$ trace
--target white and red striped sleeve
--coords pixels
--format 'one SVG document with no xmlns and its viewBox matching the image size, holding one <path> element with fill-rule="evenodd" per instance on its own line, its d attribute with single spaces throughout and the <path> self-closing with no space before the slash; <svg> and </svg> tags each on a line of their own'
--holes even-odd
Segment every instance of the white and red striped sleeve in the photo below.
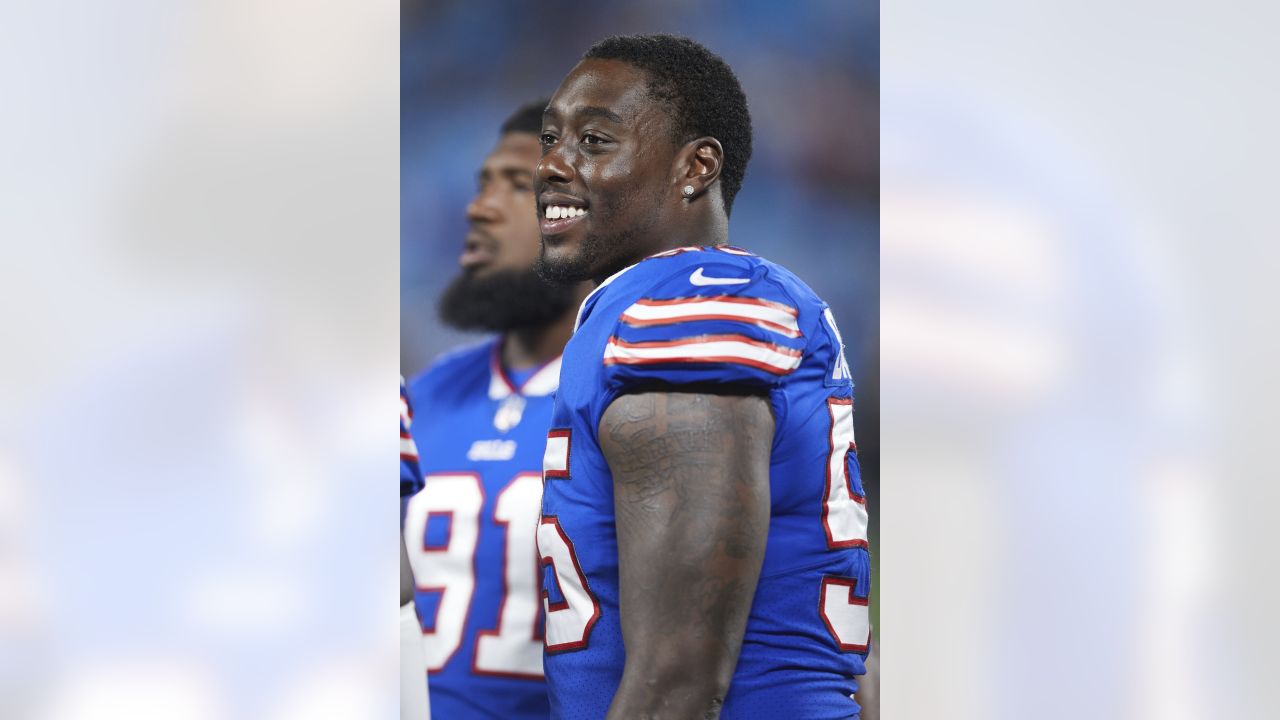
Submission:
<svg viewBox="0 0 1280 720">
<path fill-rule="evenodd" d="M 400 462 L 401 467 L 400 488 L 400 493 L 402 497 L 415 494 L 423 487 L 423 480 L 420 468 L 418 452 L 410 431 L 412 420 L 412 408 L 403 378 L 401 378 L 400 391 Z"/>
<path fill-rule="evenodd" d="M 739 285 L 707 286 L 673 283 L 636 299 L 622 312 L 612 335 L 608 338 L 602 358 L 608 376 L 617 388 L 643 384 L 741 384 L 759 387 L 773 387 L 802 366 L 805 343 L 798 307 L 778 288 L 755 277 Z M 707 277 L 733 279 L 733 268 L 706 269 Z"/>
</svg>

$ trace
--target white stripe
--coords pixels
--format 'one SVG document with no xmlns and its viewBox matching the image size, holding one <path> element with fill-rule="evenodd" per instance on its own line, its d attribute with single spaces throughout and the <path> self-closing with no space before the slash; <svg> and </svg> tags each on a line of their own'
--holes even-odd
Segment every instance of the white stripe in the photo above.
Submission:
<svg viewBox="0 0 1280 720">
<path fill-rule="evenodd" d="M 521 394 L 527 397 L 543 397 L 553 393 L 558 389 L 562 357 L 557 357 L 528 379 L 521 389 Z"/>
<path fill-rule="evenodd" d="M 400 452 L 404 455 L 411 455 L 417 458 L 417 451 L 416 446 L 412 439 L 401 438 Z"/>
<path fill-rule="evenodd" d="M 518 391 L 520 395 L 527 397 L 542 397 L 554 393 L 558 388 L 562 358 L 558 356 L 530 377 Z M 502 400 L 513 394 L 507 382 L 496 369 L 491 369 L 490 381 L 488 395 L 491 400 Z"/>
<path fill-rule="evenodd" d="M 679 321 L 685 318 L 703 315 L 721 315 L 747 322 L 765 321 L 785 328 L 784 330 L 768 327 L 766 329 L 788 337 L 799 337 L 801 333 L 796 318 L 788 312 L 771 306 L 717 301 L 691 301 L 672 304 L 654 305 L 636 303 L 627 308 L 622 317 L 624 322 L 630 319 L 641 322 L 654 321 Z"/>
<path fill-rule="evenodd" d="M 544 450 L 543 467 L 544 472 L 563 472 L 568 471 L 569 438 L 565 436 L 549 436 Z"/>
<path fill-rule="evenodd" d="M 758 362 L 785 372 L 791 372 L 799 366 L 802 358 L 744 342 L 728 340 L 722 341 L 682 343 L 677 345 L 654 347 L 628 347 L 617 344 L 611 340 L 604 353 L 604 359 L 629 360 L 694 360 L 721 357 Z"/>
<path fill-rule="evenodd" d="M 664 258 L 688 252 L 699 251 L 703 249 L 699 246 L 683 246 L 654 254 L 644 259 L 649 259 Z"/>
<path fill-rule="evenodd" d="M 511 395 L 511 390 L 506 380 L 495 370 L 491 366 L 489 390 L 488 395 L 491 400 L 501 400 Z"/>
</svg>

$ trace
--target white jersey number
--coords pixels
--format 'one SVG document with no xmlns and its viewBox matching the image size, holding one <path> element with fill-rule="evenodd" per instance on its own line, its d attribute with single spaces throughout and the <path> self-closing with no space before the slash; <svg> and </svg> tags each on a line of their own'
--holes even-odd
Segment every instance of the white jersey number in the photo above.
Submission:
<svg viewBox="0 0 1280 720">
<path fill-rule="evenodd" d="M 827 403 L 831 422 L 829 439 L 830 447 L 826 470 L 826 489 L 822 517 L 828 548 L 867 548 L 868 516 L 864 497 L 855 493 L 848 472 L 849 453 L 856 452 L 852 398 L 830 398 Z M 825 577 L 820 587 L 820 615 L 839 648 L 844 651 L 867 652 L 871 630 L 868 600 L 854 596 L 857 581 L 853 578 Z"/>
<path fill-rule="evenodd" d="M 480 478 L 473 473 L 437 474 L 426 475 L 424 489 L 410 500 L 406 514 L 405 537 L 418 589 L 442 593 L 431 630 L 423 633 L 427 670 L 432 673 L 441 670 L 460 648 L 476 585 L 475 562 L 484 497 Z M 541 641 L 537 637 L 538 584 L 539 566 L 531 547 L 538 519 L 541 481 L 538 473 L 520 473 L 499 494 L 494 505 L 493 522 L 505 528 L 504 568 L 504 596 L 500 602 L 498 628 L 478 632 L 471 670 L 478 674 L 543 678 Z M 432 516 L 449 516 L 448 542 L 438 547 L 427 544 L 426 528 Z"/>
<path fill-rule="evenodd" d="M 555 516 L 543 516 L 537 531 L 538 548 L 542 566 L 552 566 L 556 583 L 564 599 L 553 604 L 546 592 L 541 593 L 546 623 L 546 651 L 553 653 L 586 648 L 591 630 L 600 615 L 599 603 L 591 592 L 571 541 Z M 553 482 L 570 477 L 571 432 L 565 429 L 554 429 L 549 432 L 544 459 L 544 482 Z"/>
</svg>

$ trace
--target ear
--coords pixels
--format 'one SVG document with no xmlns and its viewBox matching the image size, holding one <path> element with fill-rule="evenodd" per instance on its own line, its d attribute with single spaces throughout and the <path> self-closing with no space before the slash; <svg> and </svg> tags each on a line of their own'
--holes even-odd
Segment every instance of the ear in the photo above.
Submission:
<svg viewBox="0 0 1280 720">
<path fill-rule="evenodd" d="M 697 197 L 706 192 L 719 177 L 724 164 L 724 152 L 719 140 L 709 136 L 692 140 L 678 151 L 675 164 L 676 176 L 676 192 L 684 199 L 689 200 Z M 683 189 L 688 186 L 693 188 L 693 192 L 686 195 Z"/>
</svg>

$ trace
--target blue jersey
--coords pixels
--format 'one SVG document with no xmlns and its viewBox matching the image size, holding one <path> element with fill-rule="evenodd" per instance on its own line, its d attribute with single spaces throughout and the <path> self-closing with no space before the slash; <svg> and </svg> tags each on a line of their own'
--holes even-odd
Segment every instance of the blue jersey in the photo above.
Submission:
<svg viewBox="0 0 1280 720">
<path fill-rule="evenodd" d="M 517 387 L 500 366 L 498 340 L 445 355 L 409 386 L 417 411 L 411 431 L 421 455 L 425 487 L 409 501 L 405 524 L 405 538 L 417 584 L 415 602 L 422 622 L 432 716 L 448 720 L 488 719 L 519 720 L 549 717 L 542 662 L 543 628 L 538 561 L 535 545 L 545 436 L 560 368 L 559 358 L 536 371 Z"/>
<path fill-rule="evenodd" d="M 625 658 L 619 616 L 619 571 L 611 473 L 600 449 L 597 427 L 604 411 L 621 393 L 657 387 L 724 385 L 749 388 L 770 398 L 776 423 L 770 463 L 771 512 L 766 551 L 737 667 L 722 710 L 721 718 L 786 718 L 796 720 L 855 717 L 859 710 L 852 697 L 870 642 L 868 603 L 870 571 L 866 537 L 867 515 L 854 443 L 852 386 L 838 331 L 827 306 L 788 270 L 742 250 L 723 247 L 678 249 L 642 261 L 607 280 L 583 303 L 575 333 L 567 346 L 544 461 L 544 488 L 537 544 L 542 559 L 546 640 L 545 664 L 553 718 L 595 720 L 604 717 L 622 676 Z"/>
<path fill-rule="evenodd" d="M 422 488 L 422 479 L 416 446 L 410 433 L 412 421 L 412 407 L 408 398 L 403 376 L 400 381 L 400 472 L 400 497 L 411 496 Z"/>
</svg>

